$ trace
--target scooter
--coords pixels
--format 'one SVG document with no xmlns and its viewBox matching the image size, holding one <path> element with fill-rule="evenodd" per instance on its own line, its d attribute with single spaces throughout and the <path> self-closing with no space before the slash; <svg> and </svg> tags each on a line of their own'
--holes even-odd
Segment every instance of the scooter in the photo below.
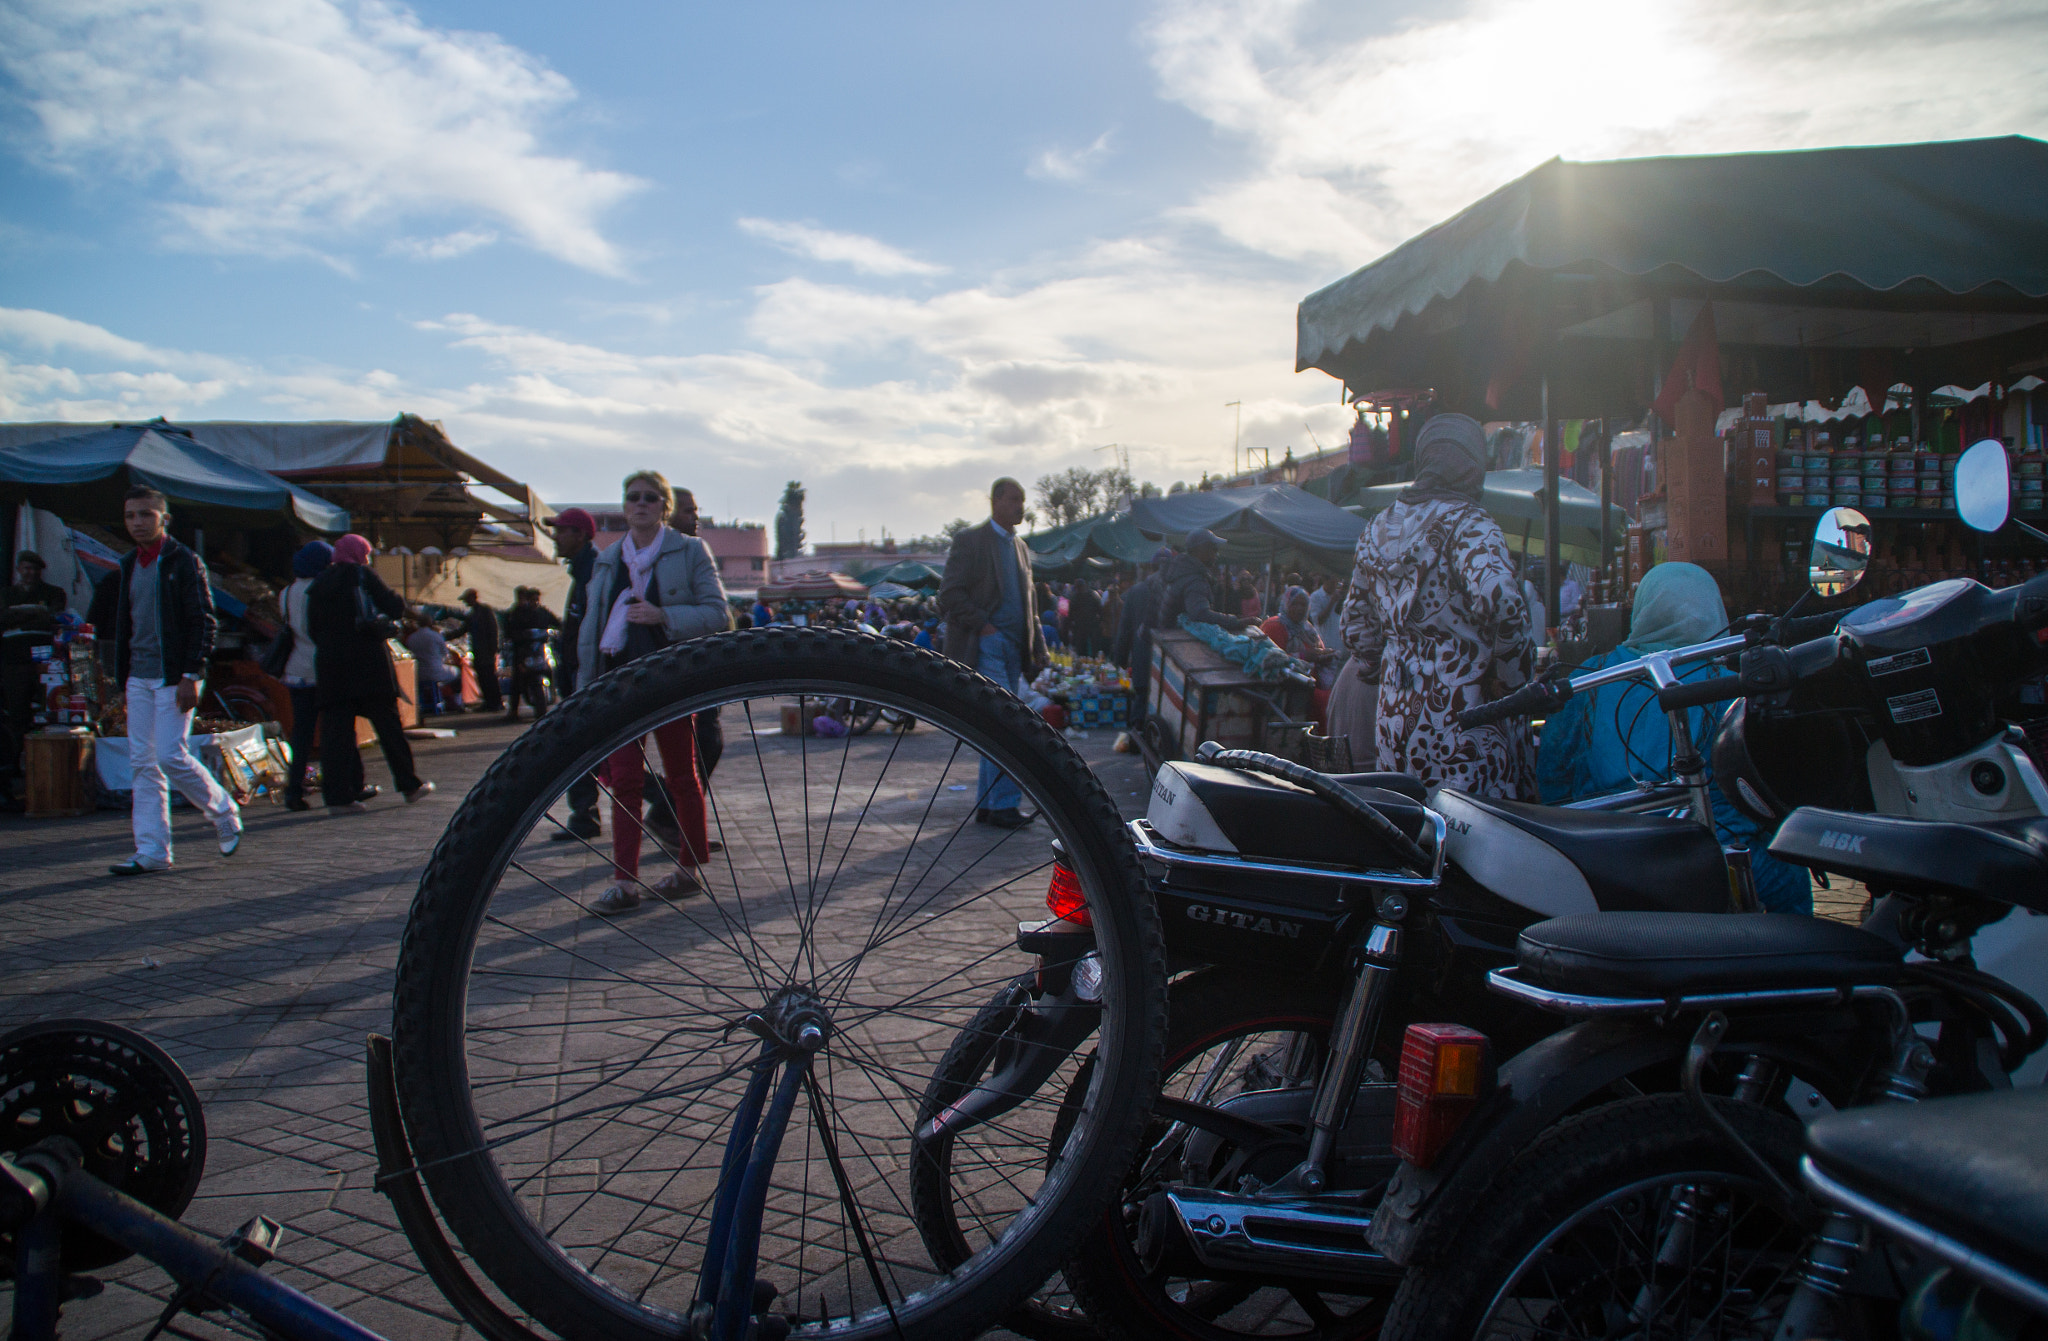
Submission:
<svg viewBox="0 0 2048 1341">
<path fill-rule="evenodd" d="M 2027 994 L 1969 966 L 1971 937 L 2015 906 L 2048 912 L 2048 822 L 2037 817 L 1966 825 L 1803 807 L 1788 817 L 1769 847 L 1773 857 L 1862 880 L 1900 905 L 1907 943 L 1838 923 L 1795 917 L 1720 919 L 1674 914 L 1593 914 L 1548 920 L 1522 933 L 1515 966 L 1489 975 L 1502 997 L 1576 1022 L 1489 1072 L 1482 1059 L 1462 1089 L 1418 1064 L 1400 1096 L 1429 1138 L 1405 1157 L 1373 1219 L 1373 1246 L 1409 1270 L 1386 1315 L 1386 1341 L 1451 1341 L 1535 1333 L 1618 1338 L 1651 1335 L 1836 1336 L 1893 1313 L 1915 1286 L 1917 1265 L 1870 1252 L 1868 1208 L 1838 1197 L 1835 1209 L 1815 1205 L 1795 1188 L 1802 1118 L 1942 1095 L 2010 1090 L 2010 1073 L 2048 1042 L 2048 1013 Z M 1424 1026 L 1411 1027 L 1403 1055 L 1424 1056 L 1433 1045 Z M 1676 1071 L 1680 1093 L 1645 1094 L 1643 1080 Z M 1465 1040 L 1484 1059 L 1486 1041 Z"/>
</svg>

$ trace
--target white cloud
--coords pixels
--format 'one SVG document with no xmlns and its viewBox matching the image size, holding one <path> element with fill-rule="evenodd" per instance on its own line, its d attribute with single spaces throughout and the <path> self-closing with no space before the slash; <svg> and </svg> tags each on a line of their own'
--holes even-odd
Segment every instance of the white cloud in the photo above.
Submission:
<svg viewBox="0 0 2048 1341">
<path fill-rule="evenodd" d="M 397 239 L 388 248 L 398 254 L 425 261 L 434 261 L 455 258 L 498 241 L 498 234 L 492 229 L 464 229 L 437 237 L 424 239 Z"/>
<path fill-rule="evenodd" d="M 1106 131 L 1087 146 L 1077 150 L 1049 148 L 1036 155 L 1027 168 L 1027 174 L 1037 179 L 1070 182 L 1084 180 L 1111 151 L 1112 132 Z"/>
<path fill-rule="evenodd" d="M 862 273 L 884 276 L 910 275 L 933 276 L 945 273 L 946 267 L 920 260 L 877 239 L 861 235 L 830 231 L 806 224 L 751 217 L 738 219 L 738 226 L 745 232 L 798 256 L 821 261 L 845 264 Z"/>
<path fill-rule="evenodd" d="M 541 149 L 541 126 L 577 96 L 569 82 L 538 59 L 491 35 L 432 29 L 404 8 L 374 0 L 18 0 L 0 9 L 0 63 L 33 117 L 28 150 L 47 166 L 85 178 L 107 173 L 165 191 L 164 207 L 182 245 L 229 252 L 313 253 L 402 219 L 487 219 L 546 254 L 598 273 L 619 274 L 624 262 L 597 225 L 604 211 L 640 187 L 638 180 Z M 416 252 L 430 260 L 487 244 L 495 230 L 470 222 Z"/>
<path fill-rule="evenodd" d="M 2048 42 L 2048 10 L 2029 0 L 1877 0 L 1854 7 L 1818 0 L 1485 0 L 1369 35 L 1333 39 L 1322 22 L 1335 9 L 1306 0 L 1186 0 L 1161 6 L 1147 31 L 1161 91 L 1252 150 L 1252 165 L 1242 176 L 1201 189 L 1186 211 L 1241 246 L 1286 259 L 1361 264 L 1552 157 L 1591 159 L 1673 153 L 1716 153 L 2048 131 L 2048 89 L 2036 75 Z"/>
</svg>

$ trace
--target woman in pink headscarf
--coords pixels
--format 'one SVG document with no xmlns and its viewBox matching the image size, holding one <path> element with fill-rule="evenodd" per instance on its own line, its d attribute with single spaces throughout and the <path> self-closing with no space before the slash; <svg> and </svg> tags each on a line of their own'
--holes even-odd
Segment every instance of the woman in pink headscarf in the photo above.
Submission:
<svg viewBox="0 0 2048 1341">
<path fill-rule="evenodd" d="M 435 784 L 419 779 L 396 707 L 399 689 L 387 643 L 405 612 L 404 602 L 368 566 L 372 546 L 363 536 L 348 533 L 333 544 L 333 562 L 315 578 L 306 595 L 306 620 L 314 646 L 315 699 L 319 707 L 323 797 L 330 814 L 361 813 L 378 789 L 364 785 L 362 762 L 356 744 L 355 719 L 361 717 L 372 723 L 395 786 L 409 804 L 433 792 Z"/>
</svg>

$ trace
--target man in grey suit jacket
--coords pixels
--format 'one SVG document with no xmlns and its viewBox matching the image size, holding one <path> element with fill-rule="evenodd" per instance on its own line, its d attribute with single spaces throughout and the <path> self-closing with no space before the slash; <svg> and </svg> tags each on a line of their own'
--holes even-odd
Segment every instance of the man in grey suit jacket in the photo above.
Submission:
<svg viewBox="0 0 2048 1341">
<path fill-rule="evenodd" d="M 1018 678 L 1035 676 L 1048 660 L 1037 613 L 1029 550 L 1018 533 L 1024 516 L 1025 490 L 1018 481 L 1005 477 L 991 485 L 991 520 L 957 535 L 949 553 L 939 594 L 940 609 L 946 622 L 946 655 L 977 669 L 1008 691 L 1015 692 Z M 981 763 L 976 803 L 976 821 L 1002 828 L 1019 828 L 1031 821 L 1020 813 L 1021 789 L 984 758 Z"/>
</svg>

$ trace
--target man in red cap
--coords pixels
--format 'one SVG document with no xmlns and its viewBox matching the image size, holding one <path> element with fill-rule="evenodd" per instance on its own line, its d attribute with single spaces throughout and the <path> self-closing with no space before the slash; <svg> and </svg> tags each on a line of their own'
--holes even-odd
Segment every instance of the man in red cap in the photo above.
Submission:
<svg viewBox="0 0 2048 1341">
<path fill-rule="evenodd" d="M 556 672 L 556 690 L 565 697 L 574 689 L 578 670 L 577 649 L 580 628 L 587 613 L 589 583 L 597 553 L 593 540 L 597 529 L 593 516 L 586 509 L 571 507 L 556 514 L 544 524 L 551 528 L 557 555 L 567 565 L 573 582 L 564 606 Z M 584 775 L 570 785 L 567 796 L 570 813 L 566 827 L 557 829 L 551 837 L 563 841 L 595 838 L 602 832 L 598 814 L 598 788 L 594 776 Z"/>
</svg>

